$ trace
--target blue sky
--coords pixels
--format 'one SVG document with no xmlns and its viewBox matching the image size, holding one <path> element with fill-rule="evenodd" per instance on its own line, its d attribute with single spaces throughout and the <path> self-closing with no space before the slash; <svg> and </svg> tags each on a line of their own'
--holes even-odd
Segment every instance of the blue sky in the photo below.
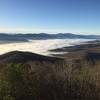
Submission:
<svg viewBox="0 0 100 100">
<path fill-rule="evenodd" d="M 0 0 L 0 32 L 4 32 L 19 33 L 33 33 L 46 32 L 50 33 L 69 32 L 74 33 L 95 34 L 99 34 L 100 32 L 100 0 Z"/>
</svg>

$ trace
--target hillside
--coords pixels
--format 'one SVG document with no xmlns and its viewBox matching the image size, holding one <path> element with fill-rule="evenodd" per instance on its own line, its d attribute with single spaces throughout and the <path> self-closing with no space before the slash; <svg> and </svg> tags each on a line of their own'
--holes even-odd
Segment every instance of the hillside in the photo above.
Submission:
<svg viewBox="0 0 100 100">
<path fill-rule="evenodd" d="M 28 52 L 14 51 L 13 52 L 9 52 L 5 54 L 1 55 L 0 56 L 0 63 L 5 63 L 3 64 L 8 63 L 21 63 L 34 62 L 38 61 L 41 62 L 45 61 L 46 62 L 52 62 L 53 63 L 59 61 L 57 62 L 62 61 L 64 60 L 60 58 L 54 57 L 45 56 L 33 53 L 29 52 Z"/>
<path fill-rule="evenodd" d="M 13 51 L 15 52 L 11 52 L 1 55 L 0 56 L 0 100 L 100 100 L 100 82 L 100 76 L 99 78 L 100 72 L 100 67 L 99 69 L 100 63 L 100 53 L 92 51 L 84 52 L 82 51 L 72 52 L 66 55 L 65 56 L 65 60 L 58 58 L 52 57 L 48 57 L 32 53 L 27 52 Z M 98 62 L 97 64 L 95 63 Z"/>
</svg>

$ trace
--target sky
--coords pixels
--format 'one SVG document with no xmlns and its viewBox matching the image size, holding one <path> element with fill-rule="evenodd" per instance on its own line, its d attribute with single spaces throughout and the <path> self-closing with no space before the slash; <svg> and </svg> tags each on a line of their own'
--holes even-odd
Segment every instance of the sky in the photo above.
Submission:
<svg viewBox="0 0 100 100">
<path fill-rule="evenodd" d="M 66 33 L 91 34 L 100 34 L 100 0 L 0 0 L 0 32 L 7 33 L 43 33 L 41 32 L 50 33 Z"/>
</svg>

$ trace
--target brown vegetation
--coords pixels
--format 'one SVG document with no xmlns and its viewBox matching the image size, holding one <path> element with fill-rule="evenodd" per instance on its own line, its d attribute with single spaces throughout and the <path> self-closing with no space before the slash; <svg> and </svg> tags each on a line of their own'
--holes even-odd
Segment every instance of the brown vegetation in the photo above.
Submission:
<svg viewBox="0 0 100 100">
<path fill-rule="evenodd" d="M 89 64 L 83 64 L 77 67 L 73 65 L 68 65 L 65 63 L 61 65 L 57 64 L 56 65 L 49 63 L 45 63 L 34 62 L 36 63 L 22 64 L 12 64 L 4 66 L 2 68 L 0 72 L 0 100 L 52 100 L 90 100 L 99 100 L 100 98 L 100 72 L 99 65 L 96 65 L 96 67 L 89 68 Z M 86 65 L 88 66 L 83 66 Z"/>
</svg>

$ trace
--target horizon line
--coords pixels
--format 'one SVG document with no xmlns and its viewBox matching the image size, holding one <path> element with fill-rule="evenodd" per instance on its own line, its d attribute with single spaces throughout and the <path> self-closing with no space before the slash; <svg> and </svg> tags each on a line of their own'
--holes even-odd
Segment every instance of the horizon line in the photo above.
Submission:
<svg viewBox="0 0 100 100">
<path fill-rule="evenodd" d="M 11 35 L 18 34 L 52 34 L 50 35 L 57 34 L 69 34 L 82 35 L 100 35 L 99 33 L 95 34 L 91 33 L 93 34 L 87 33 L 79 33 L 67 32 L 58 32 L 54 33 L 50 32 L 52 33 L 48 32 L 26 32 L 28 33 L 20 32 L 0 32 L 0 34 L 13 34 Z"/>
</svg>

